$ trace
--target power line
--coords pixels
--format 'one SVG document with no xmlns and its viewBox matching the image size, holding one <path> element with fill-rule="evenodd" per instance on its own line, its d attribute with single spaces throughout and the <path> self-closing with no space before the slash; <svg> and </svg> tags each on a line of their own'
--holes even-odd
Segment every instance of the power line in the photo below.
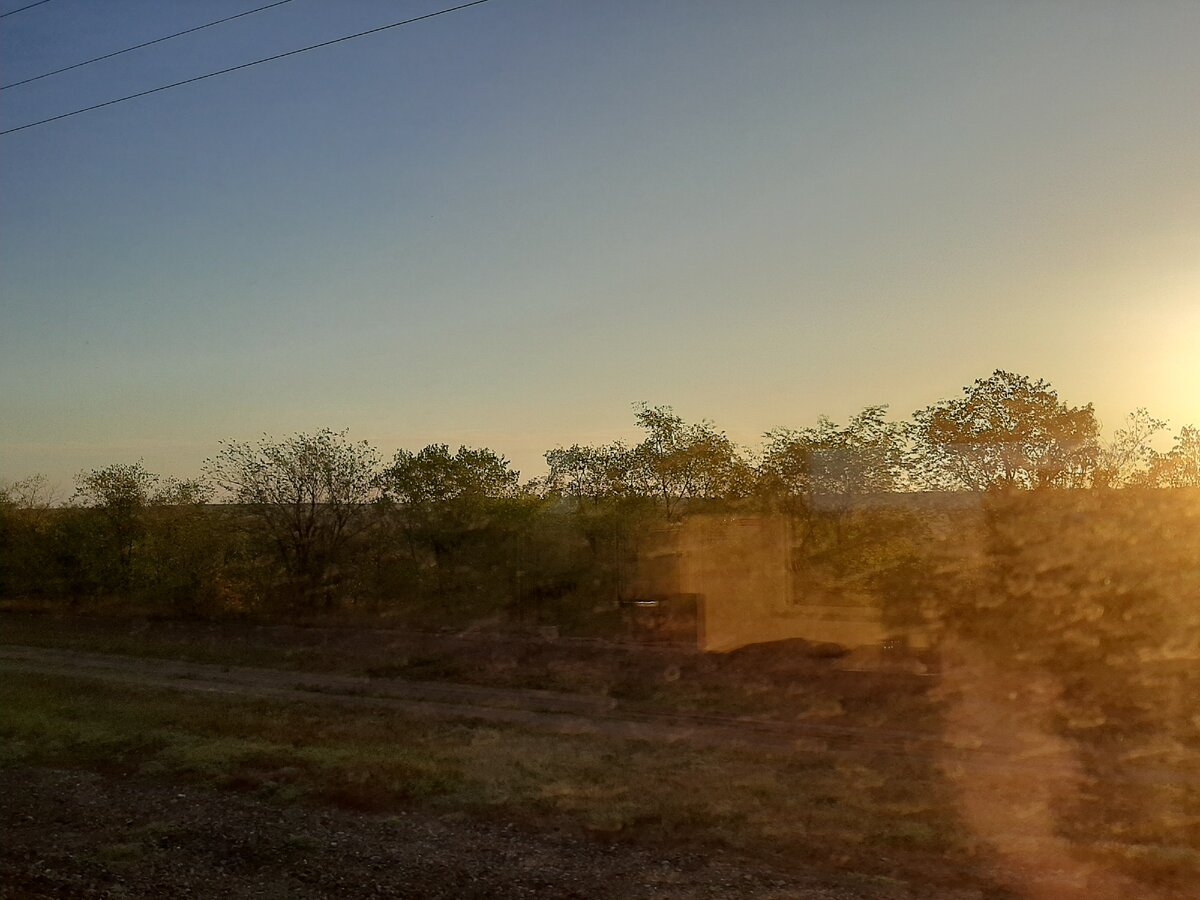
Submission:
<svg viewBox="0 0 1200 900">
<path fill-rule="evenodd" d="M 0 90 L 5 90 L 85 66 L 100 61 L 189 34 L 217 25 L 273 8 L 293 1 L 291 0 L 277 0 L 275 2 L 216 20 L 96 57 L 74 64 L 0 86 Z"/>
<path fill-rule="evenodd" d="M 48 0 L 36 0 L 38 1 L 0 14 L 0 19 L 41 5 L 50 1 Z"/>
<path fill-rule="evenodd" d="M 466 3 L 326 41 L 182 80 L 128 95 L 1 131 L 0 136 L 16 132 L 119 103 L 265 63 L 362 37 L 487 3 L 490 0 L 474 0 Z"/>
</svg>

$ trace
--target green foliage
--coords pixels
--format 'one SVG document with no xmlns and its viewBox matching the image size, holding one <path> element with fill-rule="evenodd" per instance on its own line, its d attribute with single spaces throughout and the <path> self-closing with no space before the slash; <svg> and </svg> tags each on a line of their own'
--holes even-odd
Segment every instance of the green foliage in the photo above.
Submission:
<svg viewBox="0 0 1200 900">
<path fill-rule="evenodd" d="M 297 608 L 309 608 L 319 603 L 330 606 L 342 582 L 342 565 L 353 542 L 370 522 L 370 504 L 376 495 L 378 453 L 365 442 L 350 442 L 343 433 L 324 429 L 310 434 L 299 434 L 277 441 L 266 435 L 256 443 L 230 442 L 223 445 L 220 453 L 205 464 L 209 477 L 233 502 L 243 505 L 257 523 L 289 581 L 288 599 Z"/>
<path fill-rule="evenodd" d="M 568 448 L 558 448 L 548 451 L 545 456 L 549 471 L 544 483 L 547 492 L 567 500 L 577 509 L 597 508 L 612 501 L 630 496 L 634 491 L 631 476 L 632 463 L 630 451 L 620 441 L 607 446 L 591 447 L 575 444 Z"/>
<path fill-rule="evenodd" d="M 431 444 L 418 452 L 400 451 L 383 467 L 374 448 L 328 429 L 278 440 L 227 443 L 206 465 L 207 480 L 177 480 L 148 473 L 142 463 L 108 466 L 79 474 L 71 507 L 56 509 L 41 478 L 0 489 L 0 593 L 7 597 L 114 598 L 187 615 L 211 611 L 319 613 L 339 608 L 402 617 L 416 611 L 434 625 L 512 619 L 586 627 L 631 590 L 647 532 L 695 513 L 764 510 L 787 512 L 796 536 L 793 574 L 800 594 L 833 602 L 879 604 L 897 622 L 919 619 L 915 611 L 948 589 L 934 574 L 947 565 L 932 493 L 911 504 L 917 488 L 949 488 L 958 499 L 999 488 L 1156 486 L 1178 488 L 1200 483 L 1200 429 L 1183 428 L 1170 452 L 1155 453 L 1148 442 L 1166 425 L 1140 408 L 1101 445 L 1092 406 L 1068 407 L 1044 381 L 999 370 L 965 388 L 962 396 L 919 410 L 910 424 L 889 421 L 885 405 L 869 406 L 842 424 L 822 416 L 810 427 L 769 431 L 758 463 L 710 422 L 688 423 L 667 406 L 635 405 L 639 441 L 556 448 L 546 453 L 547 477 L 524 486 L 506 458 L 490 449 Z"/>
<path fill-rule="evenodd" d="M 710 422 L 686 423 L 668 406 L 651 407 L 644 403 L 635 405 L 635 420 L 646 436 L 632 448 L 620 442 L 598 447 L 574 446 L 549 451 L 545 456 L 548 466 L 547 489 L 581 510 L 615 506 L 618 501 L 648 501 L 656 504 L 669 520 L 678 520 L 686 510 L 704 504 L 727 504 L 748 496 L 753 490 L 753 472 L 739 448 Z"/>
<path fill-rule="evenodd" d="M 135 585 L 138 594 L 158 608 L 164 608 L 181 615 L 194 615 L 206 613 L 218 600 L 220 578 L 235 550 L 234 533 L 227 527 L 225 511 L 208 506 L 192 491 L 170 495 L 176 502 L 156 502 L 145 510 L 146 533 L 135 571 Z"/>
<path fill-rule="evenodd" d="M 482 550 L 507 543 L 512 531 L 520 528 L 525 499 L 520 488 L 519 473 L 511 469 L 507 460 L 490 450 L 461 447 L 452 455 L 446 445 L 435 443 L 416 453 L 400 449 L 378 480 L 389 522 L 401 533 L 416 571 L 431 566 L 439 590 L 480 586 L 478 576 L 495 567 L 495 558 L 482 567 L 468 565 L 469 556 L 478 561 Z"/>
<path fill-rule="evenodd" d="M 1200 506 L 1196 492 L 1128 489 L 1123 491 L 997 492 L 985 496 L 978 534 L 960 530 L 958 542 L 970 542 L 983 552 L 977 557 L 963 556 L 960 568 L 943 570 L 941 581 L 957 584 L 940 614 L 946 628 L 988 659 L 979 672 L 1010 672 L 1014 685 L 1048 678 L 1062 693 L 1040 699 L 1048 706 L 1059 737 L 1070 743 L 1092 782 L 1107 784 L 1103 799 L 1090 793 L 1080 799 L 1079 821 L 1104 822 L 1129 842 L 1188 841 L 1186 824 L 1199 813 L 1195 792 L 1185 795 L 1172 783 L 1123 778 L 1122 767 L 1133 760 L 1180 772 L 1195 759 L 1200 694 L 1195 690 L 1196 659 L 1200 649 L 1200 617 L 1194 601 L 1200 590 Z"/>
<path fill-rule="evenodd" d="M 97 558 L 93 561 L 98 569 L 99 581 L 104 589 L 112 591 L 128 590 L 132 585 L 135 546 L 145 533 L 144 511 L 157 485 L 157 476 L 147 472 L 140 461 L 132 465 L 115 464 L 81 473 L 77 476 L 74 502 L 94 511 L 99 540 Z"/>
<path fill-rule="evenodd" d="M 415 454 L 404 450 L 397 451 L 391 465 L 382 473 L 381 480 L 387 498 L 411 508 L 421 508 L 428 511 L 440 506 L 452 506 L 459 510 L 485 506 L 489 503 L 514 497 L 519 493 L 519 473 L 511 469 L 507 460 L 487 448 L 479 449 L 462 446 L 452 456 L 446 444 L 433 444 Z"/>
<path fill-rule="evenodd" d="M 669 520 L 678 520 L 687 505 L 702 501 L 730 501 L 746 496 L 751 488 L 752 470 L 731 440 L 707 421 L 692 424 L 686 423 L 668 406 L 650 407 L 643 402 L 636 407 L 635 419 L 647 436 L 628 452 L 629 482 L 636 492 L 657 500 Z"/>
<path fill-rule="evenodd" d="M 571 527 L 587 547 L 586 557 L 575 561 L 576 599 L 585 605 L 611 603 L 624 595 L 626 581 L 635 568 L 639 534 L 661 514 L 656 499 L 639 491 L 635 477 L 633 453 L 620 442 L 606 446 L 558 448 L 544 454 L 550 471 L 545 483 L 547 493 L 566 513 Z"/>
<path fill-rule="evenodd" d="M 886 420 L 887 406 L 869 406 L 841 427 L 823 415 L 815 427 L 800 430 L 777 429 L 765 435 L 768 441 L 759 470 L 760 492 L 768 506 L 790 514 L 795 534 L 792 563 L 794 590 L 809 603 L 870 604 L 883 608 L 892 626 L 907 626 L 917 621 L 915 598 L 923 591 L 922 521 L 911 510 L 881 501 L 882 495 L 895 494 L 905 484 L 907 426 Z"/>
<path fill-rule="evenodd" d="M 562 503 L 571 514 L 574 527 L 588 547 L 588 564 L 577 571 L 578 596 L 598 603 L 622 598 L 635 567 L 640 535 L 657 515 L 676 522 L 688 512 L 732 508 L 753 493 L 754 471 L 735 444 L 709 422 L 687 423 L 668 406 L 651 407 L 643 403 L 635 407 L 635 420 L 646 436 L 631 448 L 620 442 L 594 447 L 575 445 L 546 453 L 549 474 L 545 482 L 548 497 Z"/>
<path fill-rule="evenodd" d="M 116 464 L 82 473 L 76 479 L 75 503 L 83 508 L 81 517 L 63 526 L 83 530 L 73 543 L 83 551 L 79 560 L 63 559 L 72 569 L 77 562 L 89 575 L 95 591 L 131 594 L 176 613 L 192 614 L 211 598 L 215 577 L 223 558 L 223 537 L 213 517 L 204 509 L 211 498 L 211 488 L 197 480 L 181 480 L 149 473 L 140 462 L 130 465 Z"/>
</svg>

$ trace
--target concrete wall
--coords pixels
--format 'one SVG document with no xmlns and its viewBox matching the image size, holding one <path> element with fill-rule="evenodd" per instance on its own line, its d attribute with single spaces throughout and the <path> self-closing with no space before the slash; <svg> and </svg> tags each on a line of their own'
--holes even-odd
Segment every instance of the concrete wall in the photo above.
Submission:
<svg viewBox="0 0 1200 900">
<path fill-rule="evenodd" d="M 703 651 L 729 651 L 748 644 L 794 638 L 841 644 L 848 647 L 880 643 L 886 636 L 878 611 L 868 606 L 806 605 L 793 595 L 790 562 L 792 539 L 790 524 L 784 516 L 697 515 L 680 524 L 657 531 L 647 539 L 639 564 L 637 591 L 646 597 L 697 596 L 697 643 Z"/>
</svg>

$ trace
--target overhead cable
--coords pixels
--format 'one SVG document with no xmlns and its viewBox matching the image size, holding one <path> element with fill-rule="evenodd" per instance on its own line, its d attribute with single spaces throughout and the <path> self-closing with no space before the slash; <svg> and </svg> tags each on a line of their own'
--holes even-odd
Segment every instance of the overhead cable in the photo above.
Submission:
<svg viewBox="0 0 1200 900">
<path fill-rule="evenodd" d="M 296 55 L 302 53 L 370 35 L 483 4 L 491 0 L 475 0 L 466 3 L 337 38 L 218 70 L 131 94 L 1 131 L 0 136 L 39 126 L 62 119 L 210 78 Z"/>
<path fill-rule="evenodd" d="M 154 39 L 34 76 L 0 86 L 0 90 L 5 90 L 66 72 L 126 53 L 199 31 L 204 29 L 263 11 L 291 2 L 293 0 L 276 0 L 274 2 Z"/>
<path fill-rule="evenodd" d="M 0 14 L 0 19 L 41 5 L 51 1 L 49 0 L 36 0 L 38 1 Z"/>
</svg>

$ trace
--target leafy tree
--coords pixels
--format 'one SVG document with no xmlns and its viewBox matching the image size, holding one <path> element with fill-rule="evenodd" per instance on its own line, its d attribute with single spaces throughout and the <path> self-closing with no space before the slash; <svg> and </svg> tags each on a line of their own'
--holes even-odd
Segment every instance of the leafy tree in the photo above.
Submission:
<svg viewBox="0 0 1200 900">
<path fill-rule="evenodd" d="M 886 421 L 887 405 L 866 407 L 843 427 L 822 415 L 815 427 L 798 430 L 779 428 L 765 434 L 767 441 L 759 476 L 767 493 L 786 509 L 792 509 L 818 495 L 850 497 L 897 490 L 902 483 L 906 433 L 904 424 Z"/>
<path fill-rule="evenodd" d="M 1091 779 L 1108 777 L 1116 746 L 1127 760 L 1186 746 L 1195 735 L 1200 696 L 1194 689 L 1195 650 L 1200 632 L 1200 529 L 1195 528 L 1195 499 L 1179 491 L 1011 491 L 990 493 L 981 499 L 978 541 L 964 518 L 952 543 L 963 548 L 960 569 L 942 568 L 933 587 L 948 586 L 942 619 L 949 633 L 966 641 L 976 659 L 991 660 L 977 670 L 980 678 L 994 679 L 999 672 L 1014 690 L 1050 674 L 1063 690 L 1040 698 L 1052 714 L 1055 734 L 1078 748 L 1077 760 Z M 1197 815 L 1197 797 L 1181 795 L 1170 786 L 1140 779 L 1079 799 L 1071 814 L 1083 821 L 1109 822 L 1123 834 L 1143 841 L 1169 827 L 1163 820 Z M 967 664 L 952 676 L 971 692 L 985 693 L 987 685 L 969 686 L 974 666 Z"/>
<path fill-rule="evenodd" d="M 596 509 L 606 502 L 629 496 L 631 492 L 632 453 L 624 444 L 617 442 L 607 446 L 592 447 L 575 444 L 568 448 L 557 448 L 546 453 L 545 457 L 549 471 L 544 483 L 547 492 L 570 500 L 577 510 Z"/>
<path fill-rule="evenodd" d="M 345 433 L 324 429 L 311 434 L 299 434 L 277 441 L 267 435 L 255 443 L 229 442 L 204 465 L 209 476 L 235 502 L 243 505 L 264 530 L 286 575 L 301 591 L 301 596 L 308 605 L 318 596 L 331 605 L 340 571 L 351 543 L 370 522 L 370 504 L 375 498 L 379 461 L 377 451 L 365 442 L 350 442 Z"/>
<path fill-rule="evenodd" d="M 37 591 L 46 586 L 51 579 L 53 565 L 51 540 L 53 529 L 52 509 L 56 504 L 54 492 L 44 475 L 38 474 L 15 482 L 0 484 L 0 594 Z"/>
<path fill-rule="evenodd" d="M 116 464 L 80 473 L 77 477 L 73 502 L 95 515 L 97 527 L 85 530 L 79 537 L 90 534 L 83 546 L 76 547 L 91 564 L 101 587 L 111 590 L 126 591 L 146 588 L 148 584 L 183 577 L 187 568 L 180 565 L 180 555 L 187 552 L 177 525 L 185 510 L 196 510 L 207 502 L 211 492 L 201 481 L 163 477 L 147 471 L 142 461 L 132 464 Z M 174 531 L 174 539 L 167 536 Z"/>
<path fill-rule="evenodd" d="M 384 498 L 389 502 L 409 543 L 415 561 L 423 551 L 431 553 L 438 568 L 438 578 L 456 563 L 459 550 L 474 537 L 490 529 L 506 502 L 511 505 L 521 496 L 519 473 L 511 469 L 508 460 L 489 449 L 460 446 L 453 455 L 445 444 L 433 444 L 416 453 L 401 449 L 379 478 Z"/>
<path fill-rule="evenodd" d="M 1200 487 L 1200 428 L 1193 426 L 1184 426 L 1177 435 L 1174 446 L 1166 453 L 1153 453 L 1150 458 L 1145 482 L 1157 487 Z"/>
<path fill-rule="evenodd" d="M 116 464 L 80 473 L 76 478 L 76 490 L 72 501 L 98 512 L 102 524 L 101 549 L 104 558 L 100 565 L 108 571 L 100 579 L 109 589 L 126 590 L 132 585 L 134 551 L 136 543 L 145 533 L 145 510 L 158 485 L 159 477 L 146 471 L 142 461 L 132 464 Z"/>
<path fill-rule="evenodd" d="M 1122 427 L 1115 430 L 1112 438 L 1101 446 L 1094 475 L 1094 484 L 1098 487 L 1120 487 L 1138 483 L 1145 480 L 1147 471 L 1155 454 L 1149 443 L 1155 435 L 1166 427 L 1166 421 L 1153 417 L 1146 408 L 1140 408 L 1127 416 Z"/>
<path fill-rule="evenodd" d="M 574 445 L 549 451 L 545 456 L 549 470 L 544 486 L 548 496 L 566 502 L 575 530 L 586 541 L 590 556 L 587 577 L 578 577 L 597 600 L 623 596 L 627 576 L 634 571 L 639 534 L 660 514 L 674 522 L 699 504 L 730 504 L 750 494 L 753 486 L 753 471 L 735 445 L 709 422 L 687 424 L 668 406 L 651 407 L 644 403 L 635 405 L 635 419 L 646 435 L 632 448 L 620 442 L 596 447 Z"/>
<path fill-rule="evenodd" d="M 914 434 L 921 461 L 921 474 L 930 486 L 954 489 L 983 490 L 996 486 L 1022 488 L 1087 486 L 1090 482 L 1099 457 L 1098 426 L 1092 405 L 1068 407 L 1046 381 L 998 370 L 964 389 L 962 397 L 941 402 L 914 413 Z"/>
<path fill-rule="evenodd" d="M 878 405 L 865 408 L 842 427 L 823 415 L 816 426 L 800 430 L 778 429 L 768 433 L 760 471 L 760 485 L 770 504 L 790 515 L 795 537 L 792 562 L 794 582 L 802 598 L 854 596 L 880 604 L 894 624 L 911 624 L 912 611 L 906 604 L 917 592 L 921 560 L 917 547 L 923 526 L 909 510 L 875 501 L 874 495 L 896 492 L 905 484 L 906 425 L 886 420 L 887 406 Z"/>
<path fill-rule="evenodd" d="M 0 483 L 0 503 L 10 509 L 28 510 L 43 518 L 46 511 L 54 507 L 58 501 L 55 490 L 45 475 L 39 473 L 17 481 L 8 483 Z"/>
<path fill-rule="evenodd" d="M 635 409 L 636 422 L 646 433 L 645 438 L 628 452 L 630 487 L 643 495 L 655 498 L 669 520 L 679 519 L 685 505 L 697 500 L 728 500 L 740 498 L 749 492 L 753 472 L 730 439 L 707 421 L 693 424 L 686 423 L 668 406 L 651 407 L 642 402 Z"/>
<path fill-rule="evenodd" d="M 404 450 L 397 452 L 390 466 L 383 471 L 381 479 L 389 497 L 397 502 L 414 506 L 432 506 L 460 501 L 465 504 L 516 496 L 519 489 L 519 473 L 511 469 L 508 460 L 489 449 L 460 446 L 452 456 L 446 444 L 433 444 L 416 453 Z"/>
<path fill-rule="evenodd" d="M 627 575 L 635 570 L 637 535 L 657 514 L 656 499 L 646 494 L 636 467 L 637 461 L 631 449 L 619 441 L 609 445 L 594 447 L 574 445 L 549 451 L 545 455 L 549 471 L 545 484 L 548 497 L 566 501 L 568 520 L 578 535 L 587 543 L 588 559 L 576 564 L 576 582 L 586 583 L 593 600 L 606 601 L 623 596 Z"/>
<path fill-rule="evenodd" d="M 156 486 L 144 511 L 145 529 L 139 566 L 135 567 L 136 589 L 145 599 L 166 604 L 176 613 L 194 615 L 214 599 L 215 586 L 229 552 L 231 531 L 227 526 L 227 517 L 209 506 L 213 492 L 211 486 L 201 481 L 163 478 Z"/>
</svg>

